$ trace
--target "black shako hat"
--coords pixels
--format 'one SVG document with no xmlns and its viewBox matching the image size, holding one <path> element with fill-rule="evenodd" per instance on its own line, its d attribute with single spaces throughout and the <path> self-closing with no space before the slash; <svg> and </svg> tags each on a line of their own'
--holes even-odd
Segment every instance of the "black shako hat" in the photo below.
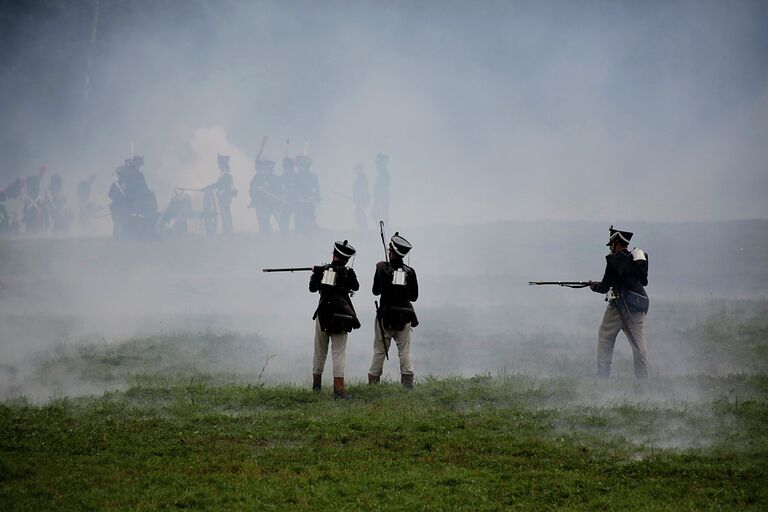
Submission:
<svg viewBox="0 0 768 512">
<path fill-rule="evenodd" d="M 334 249 L 333 254 L 338 257 L 342 259 L 347 260 L 353 256 L 356 252 L 355 248 L 349 244 L 347 240 L 342 241 L 336 241 L 334 244 Z"/>
<path fill-rule="evenodd" d="M 405 238 L 401 237 L 397 231 L 391 238 L 390 247 L 398 256 L 403 257 L 412 249 L 412 245 Z"/>
<path fill-rule="evenodd" d="M 608 243 L 605 245 L 609 246 L 616 240 L 622 241 L 624 244 L 628 245 L 634 233 L 628 231 L 624 231 L 618 230 L 613 228 L 612 224 L 609 229 L 610 235 Z"/>
</svg>

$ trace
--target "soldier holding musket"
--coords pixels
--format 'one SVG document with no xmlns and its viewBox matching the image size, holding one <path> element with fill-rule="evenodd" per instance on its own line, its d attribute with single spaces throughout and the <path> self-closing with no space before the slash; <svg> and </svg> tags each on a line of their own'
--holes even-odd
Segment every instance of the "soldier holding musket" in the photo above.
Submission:
<svg viewBox="0 0 768 512">
<path fill-rule="evenodd" d="M 388 349 L 392 339 L 394 339 L 398 349 L 402 385 L 407 388 L 413 388 L 414 372 L 411 356 L 411 329 L 419 324 L 412 303 L 418 299 L 418 283 L 415 270 L 404 263 L 403 259 L 412 249 L 411 244 L 396 232 L 390 241 L 388 249 L 388 261 L 377 262 L 372 291 L 374 295 L 381 295 L 381 304 L 377 306 L 376 324 L 374 330 L 373 360 L 368 373 L 368 384 L 378 384 L 383 371 L 384 360 L 388 357 Z"/>
<path fill-rule="evenodd" d="M 361 326 L 349 296 L 359 289 L 359 283 L 353 268 L 345 266 L 356 251 L 346 240 L 334 242 L 333 258 L 330 264 L 313 267 L 309 285 L 309 292 L 320 292 L 320 298 L 318 306 L 314 313 L 315 327 L 313 366 L 313 390 L 317 391 L 321 389 L 322 376 L 328 351 L 329 341 L 332 345 L 332 358 L 334 393 L 334 398 L 345 398 L 344 389 L 344 377 L 346 361 L 346 345 L 349 332 Z"/>
<path fill-rule="evenodd" d="M 600 282 L 589 284 L 592 290 L 599 293 L 608 293 L 608 304 L 598 333 L 598 377 L 605 378 L 610 376 L 612 356 L 616 338 L 620 330 L 624 330 L 632 346 L 635 376 L 639 379 L 648 378 L 648 367 L 644 329 L 644 323 L 649 304 L 649 300 L 644 288 L 648 283 L 648 261 L 647 254 L 636 248 L 630 252 L 627 247 L 634 233 L 618 230 L 611 227 L 608 245 L 611 251 L 606 257 L 607 264 L 603 278 Z"/>
</svg>

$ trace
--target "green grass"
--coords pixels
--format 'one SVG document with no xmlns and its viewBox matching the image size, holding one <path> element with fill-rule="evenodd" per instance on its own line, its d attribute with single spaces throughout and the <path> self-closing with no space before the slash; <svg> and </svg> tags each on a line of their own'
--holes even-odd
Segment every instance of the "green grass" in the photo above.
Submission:
<svg viewBox="0 0 768 512">
<path fill-rule="evenodd" d="M 0 510 L 447 510 L 568 509 L 671 510 L 768 510 L 768 356 L 768 319 L 763 301 L 751 304 L 727 305 L 679 327 L 669 341 L 691 349 L 684 353 L 743 371 L 728 373 L 667 373 L 638 384 L 626 368 L 606 382 L 564 371 L 564 377 L 540 377 L 506 373 L 478 375 L 473 378 L 422 376 L 410 393 L 391 381 L 375 387 L 348 380 L 349 400 L 334 401 L 327 381 L 322 392 L 261 379 L 270 362 L 261 338 L 230 333 L 180 332 L 110 342 L 61 344 L 54 352 L 42 353 L 29 377 L 49 386 L 67 378 L 101 392 L 87 396 L 68 396 L 42 403 L 20 396 L 0 403 Z"/>
<path fill-rule="evenodd" d="M 211 386 L 204 384 L 135 386 L 98 397 L 63 399 L 37 408 L 20 401 L 0 406 L 0 499 L 4 510 L 63 510 L 116 509 L 155 510 L 160 508 L 294 510 L 475 510 L 576 508 L 679 509 L 764 508 L 768 502 L 768 436 L 762 427 L 768 419 L 766 400 L 737 401 L 724 398 L 687 409 L 618 403 L 590 407 L 579 405 L 548 407 L 546 402 L 573 400 L 573 383 L 509 376 L 422 380 L 411 393 L 394 384 L 349 386 L 350 400 L 333 401 L 328 390 L 318 394 L 292 386 Z M 661 427 L 671 420 L 691 437 L 705 421 L 712 443 L 699 448 L 661 449 L 636 443 L 623 434 Z M 746 383 L 765 393 L 765 381 Z"/>
</svg>

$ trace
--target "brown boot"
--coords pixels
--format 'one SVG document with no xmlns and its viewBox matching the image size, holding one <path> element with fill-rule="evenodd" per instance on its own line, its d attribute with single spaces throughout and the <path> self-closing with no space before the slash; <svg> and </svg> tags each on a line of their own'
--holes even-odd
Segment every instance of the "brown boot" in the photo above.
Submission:
<svg viewBox="0 0 768 512">
<path fill-rule="evenodd" d="M 321 389 L 321 385 L 322 375 L 320 374 L 314 374 L 312 375 L 313 379 L 312 390 L 318 393 Z"/>
<path fill-rule="evenodd" d="M 370 374 L 368 374 L 368 383 L 369 385 L 374 384 L 379 384 L 380 382 L 380 376 L 374 376 Z"/>
<path fill-rule="evenodd" d="M 412 374 L 402 374 L 401 377 L 401 382 L 404 388 L 408 389 L 412 389 L 413 387 L 414 379 L 414 375 Z"/>
<path fill-rule="evenodd" d="M 334 399 L 345 399 L 344 388 L 344 377 L 334 377 Z"/>
</svg>

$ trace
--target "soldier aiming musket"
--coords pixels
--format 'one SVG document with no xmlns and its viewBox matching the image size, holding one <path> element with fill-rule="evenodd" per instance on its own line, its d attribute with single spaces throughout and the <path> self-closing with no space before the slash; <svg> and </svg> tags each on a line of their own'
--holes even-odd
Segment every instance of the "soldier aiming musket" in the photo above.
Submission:
<svg viewBox="0 0 768 512">
<path fill-rule="evenodd" d="M 323 372 L 330 342 L 332 346 L 332 355 L 334 398 L 345 398 L 344 383 L 344 376 L 346 361 L 346 345 L 348 333 L 361 326 L 351 301 L 351 295 L 359 289 L 359 283 L 353 268 L 345 266 L 356 251 L 346 240 L 334 242 L 332 263 L 323 265 L 308 267 L 282 268 L 265 268 L 263 272 L 287 272 L 312 271 L 309 283 L 309 292 L 320 292 L 320 300 L 312 318 L 315 322 L 314 352 L 312 374 L 314 391 L 320 391 Z"/>
<path fill-rule="evenodd" d="M 639 248 L 628 251 L 628 245 L 633 235 L 632 232 L 616 230 L 611 225 L 608 245 L 611 253 L 606 256 L 606 268 L 603 278 L 599 282 L 591 281 L 531 281 L 528 285 L 556 285 L 573 288 L 588 288 L 598 293 L 606 293 L 607 307 L 598 334 L 598 377 L 607 379 L 610 375 L 612 358 L 616 338 L 619 332 L 623 330 L 629 341 L 633 351 L 634 371 L 636 378 L 643 379 L 648 377 L 648 367 L 644 326 L 644 322 L 649 306 L 649 300 L 644 288 L 648 283 L 648 255 Z"/>
</svg>

